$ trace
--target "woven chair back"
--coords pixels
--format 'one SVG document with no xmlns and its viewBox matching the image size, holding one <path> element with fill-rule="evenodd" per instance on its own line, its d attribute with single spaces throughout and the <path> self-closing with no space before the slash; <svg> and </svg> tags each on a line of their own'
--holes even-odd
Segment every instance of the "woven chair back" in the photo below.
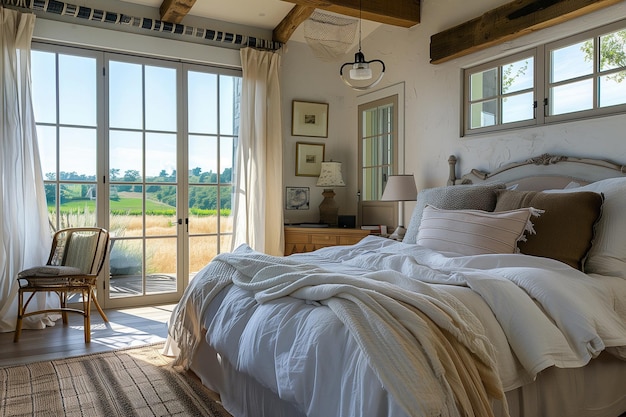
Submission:
<svg viewBox="0 0 626 417">
<path fill-rule="evenodd" d="M 54 235 L 51 255 L 48 264 L 53 265 L 71 266 L 80 269 L 82 274 L 89 275 L 98 275 L 103 265 L 109 241 L 109 234 L 105 229 L 99 228 L 83 228 L 73 228 L 63 229 L 59 231 Z"/>
</svg>

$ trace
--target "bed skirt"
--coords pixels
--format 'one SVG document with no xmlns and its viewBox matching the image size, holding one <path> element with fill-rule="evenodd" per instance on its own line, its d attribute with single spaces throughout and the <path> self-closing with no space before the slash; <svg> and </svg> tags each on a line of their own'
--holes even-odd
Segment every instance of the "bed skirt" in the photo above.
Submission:
<svg viewBox="0 0 626 417">
<path fill-rule="evenodd" d="M 617 417 L 626 411 L 626 391 L 621 381 L 626 381 L 626 362 L 605 353 L 583 368 L 566 369 L 550 368 L 540 373 L 536 381 L 506 393 L 510 417 L 563 417 Z M 219 394 L 224 407 L 235 417 L 259 417 L 263 416 L 282 417 L 306 417 L 305 413 L 290 403 L 283 401 L 273 392 L 261 385 L 255 380 L 239 372 L 206 343 L 201 343 L 194 356 L 191 369 L 202 381 L 205 386 Z M 502 404 L 494 404 L 495 416 L 502 416 Z"/>
</svg>

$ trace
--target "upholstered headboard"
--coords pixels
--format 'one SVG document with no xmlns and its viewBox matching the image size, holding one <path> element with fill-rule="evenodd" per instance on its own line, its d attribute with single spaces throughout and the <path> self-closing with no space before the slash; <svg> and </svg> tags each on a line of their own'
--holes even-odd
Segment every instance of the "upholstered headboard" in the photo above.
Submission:
<svg viewBox="0 0 626 417">
<path fill-rule="evenodd" d="M 611 161 L 600 159 L 571 157 L 558 155 L 543 154 L 520 162 L 509 163 L 491 172 L 487 172 L 476 169 L 472 169 L 469 173 L 463 175 L 459 178 L 456 173 L 457 158 L 453 155 L 448 158 L 450 166 L 448 185 L 471 184 L 505 183 L 509 186 L 515 186 L 519 190 L 535 190 L 563 188 L 572 182 L 582 185 L 608 178 L 619 177 L 626 177 L 626 166 L 615 163 Z"/>
</svg>

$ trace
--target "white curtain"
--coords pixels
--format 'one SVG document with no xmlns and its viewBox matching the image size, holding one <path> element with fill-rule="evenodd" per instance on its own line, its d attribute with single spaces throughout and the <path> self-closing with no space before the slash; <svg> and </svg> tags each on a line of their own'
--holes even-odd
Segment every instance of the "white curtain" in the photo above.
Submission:
<svg viewBox="0 0 626 417">
<path fill-rule="evenodd" d="M 50 249 L 51 242 L 48 223 L 46 202 L 38 148 L 31 92 L 30 65 L 30 47 L 35 20 L 34 14 L 24 14 L 14 10 L 0 7 L 0 41 L 2 49 L 0 60 L 1 81 L 0 92 L 3 103 L 0 114 L 0 332 L 14 331 L 17 313 L 17 272 L 28 267 L 45 263 Z M 50 319 L 36 316 L 24 321 L 24 328 L 41 328 L 51 323 Z M 31 302 L 30 308 L 41 309 L 47 297 L 43 296 Z"/>
<path fill-rule="evenodd" d="M 282 169 L 283 164 L 282 151 L 282 132 L 279 76 L 280 56 L 278 52 L 261 51 L 250 48 L 242 48 L 241 57 L 243 73 L 239 141 L 236 165 L 236 188 L 234 210 L 234 233 L 233 246 L 236 247 L 243 243 L 247 243 L 255 250 L 272 255 L 282 255 L 284 250 L 283 218 Z"/>
</svg>

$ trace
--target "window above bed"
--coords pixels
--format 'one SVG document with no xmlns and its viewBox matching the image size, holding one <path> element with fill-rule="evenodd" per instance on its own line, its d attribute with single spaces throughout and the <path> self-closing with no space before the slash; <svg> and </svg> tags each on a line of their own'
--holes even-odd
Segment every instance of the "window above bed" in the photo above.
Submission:
<svg viewBox="0 0 626 417">
<path fill-rule="evenodd" d="M 464 83 L 462 134 L 466 135 L 587 118 L 596 117 L 626 112 L 626 21 L 620 21 L 554 42 L 538 46 L 530 50 L 464 70 L 463 85 Z"/>
</svg>

